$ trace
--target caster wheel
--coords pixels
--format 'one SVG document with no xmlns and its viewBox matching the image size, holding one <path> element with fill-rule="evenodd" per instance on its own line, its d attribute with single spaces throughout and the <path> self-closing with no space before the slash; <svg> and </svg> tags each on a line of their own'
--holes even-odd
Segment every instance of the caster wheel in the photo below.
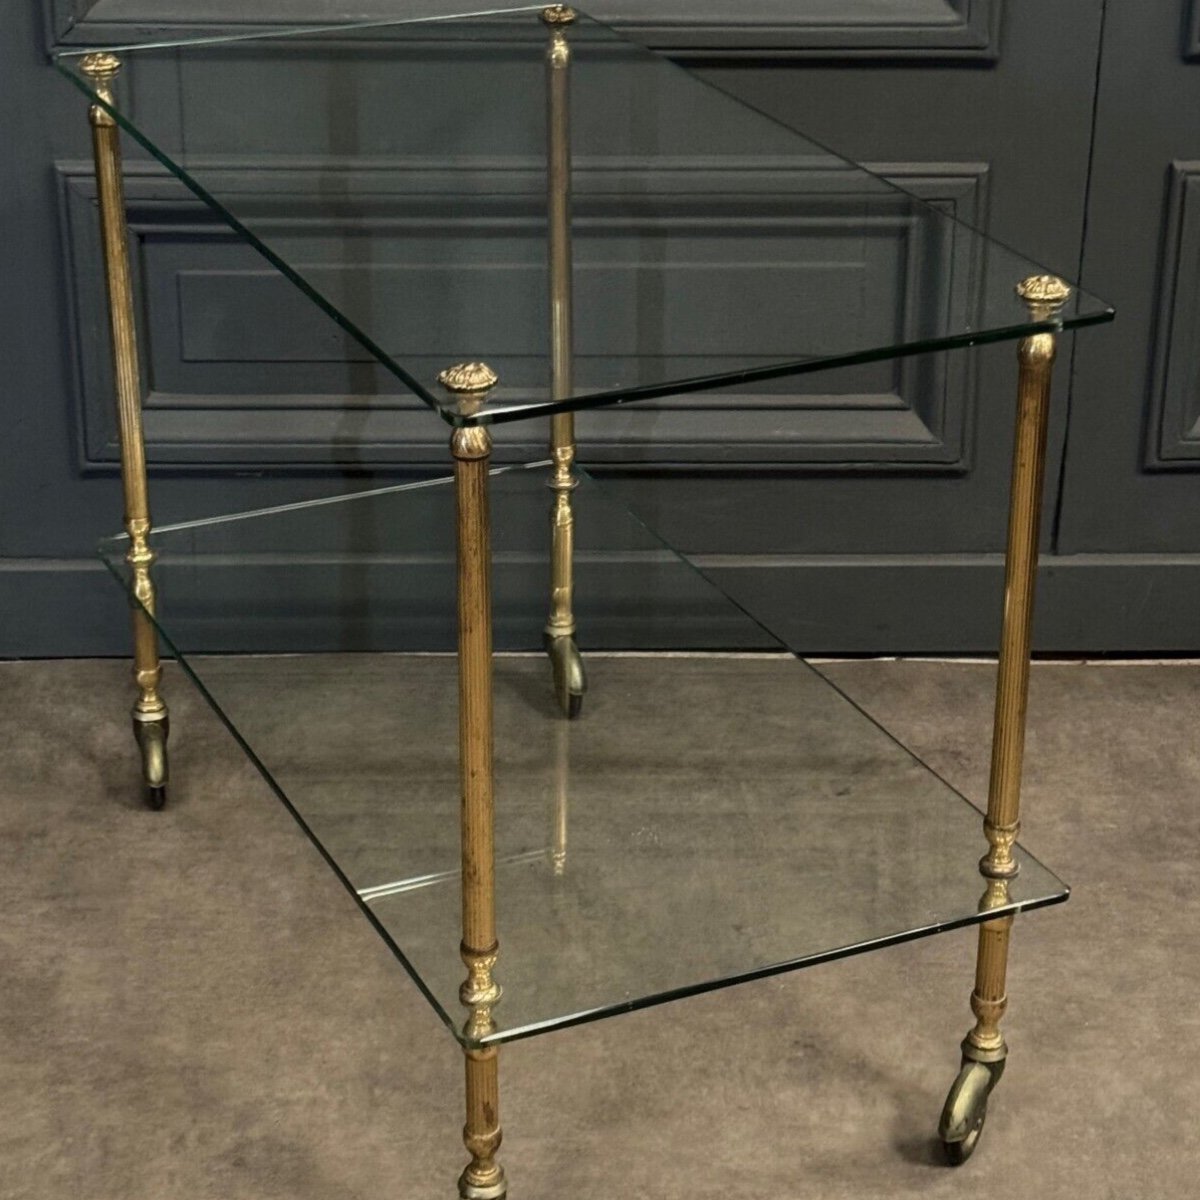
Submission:
<svg viewBox="0 0 1200 1200">
<path fill-rule="evenodd" d="M 569 636 L 556 637 L 546 637 L 546 647 L 551 663 L 555 697 L 565 717 L 570 720 L 578 717 L 582 710 L 583 698 L 586 691 L 586 677 L 582 658 L 573 638 Z"/>
<path fill-rule="evenodd" d="M 987 1108 L 985 1103 L 982 1109 L 976 1116 L 972 1125 L 965 1138 L 954 1141 L 942 1141 L 943 1153 L 948 1164 L 952 1166 L 961 1166 L 971 1157 L 980 1139 L 986 1119 Z"/>
<path fill-rule="evenodd" d="M 165 806 L 168 778 L 168 754 L 167 750 L 168 722 L 166 717 L 156 720 L 139 719 L 135 713 L 133 726 L 142 761 L 143 795 L 147 807 L 156 812 Z"/>
<path fill-rule="evenodd" d="M 1004 1069 L 1004 1059 L 991 1063 L 983 1063 L 966 1058 L 948 1094 L 939 1125 L 938 1132 L 946 1160 L 952 1166 L 962 1165 L 973 1153 L 980 1139 L 986 1118 L 989 1098 Z"/>
</svg>

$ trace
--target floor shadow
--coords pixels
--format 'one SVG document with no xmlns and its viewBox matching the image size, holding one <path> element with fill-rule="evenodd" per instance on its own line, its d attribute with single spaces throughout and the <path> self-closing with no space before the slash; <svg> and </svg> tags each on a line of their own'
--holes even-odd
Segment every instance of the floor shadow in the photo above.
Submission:
<svg viewBox="0 0 1200 1200">
<path fill-rule="evenodd" d="M 523 708 L 530 710 L 531 715 L 551 719 L 560 713 L 554 694 L 552 675 L 548 659 L 544 656 L 531 656 L 508 660 L 498 659 L 495 670 L 494 685 L 497 693 L 505 693 L 517 699 Z"/>
<path fill-rule="evenodd" d="M 915 1165 L 941 1169 L 947 1169 L 939 1138 L 932 1135 L 915 1135 L 907 1133 L 894 1138 L 893 1145 L 903 1160 Z"/>
</svg>

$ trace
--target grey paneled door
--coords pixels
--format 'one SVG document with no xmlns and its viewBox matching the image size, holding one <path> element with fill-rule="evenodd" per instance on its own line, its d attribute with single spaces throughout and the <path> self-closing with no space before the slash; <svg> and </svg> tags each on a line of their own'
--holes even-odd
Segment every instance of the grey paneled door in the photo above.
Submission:
<svg viewBox="0 0 1200 1200">
<path fill-rule="evenodd" d="M 1200 646 L 1200 294 L 1200 4 L 1194 0 L 1109 0 L 1097 112 L 1095 149 L 1084 270 L 1088 282 L 1118 306 L 1117 337 L 1089 339 L 1077 355 L 1058 538 L 1058 550 L 1079 573 L 1104 583 L 1082 595 L 1078 621 L 1101 647 L 1194 651 Z"/>
<path fill-rule="evenodd" d="M 1076 389 L 1069 409 L 1073 345 L 1064 346 L 1057 384 L 1048 521 L 1040 645 L 1049 649 L 1179 648 L 1197 642 L 1190 613 L 1169 603 L 1151 631 L 1133 603 L 1107 603 L 1105 588 L 1129 598 L 1170 577 L 1177 601 L 1200 537 L 1194 518 L 1181 519 L 1193 422 L 1183 325 L 1154 363 L 1134 308 L 1164 294 L 1160 280 L 1129 286 L 1153 271 L 1151 243 L 1170 219 L 1177 262 L 1187 262 L 1192 161 L 1187 141 L 1138 133 L 1138 120 L 1180 124 L 1191 50 L 1176 3 L 1123 0 L 1105 0 L 757 0 L 595 0 L 590 11 L 621 22 L 765 110 L 797 124 L 1072 277 L 1084 266 L 1090 287 L 1125 305 L 1119 325 L 1079 334 L 1073 346 Z M 749 423 L 715 399 L 703 406 L 667 403 L 581 419 L 585 455 L 655 514 L 666 532 L 744 595 L 753 595 L 814 652 L 963 651 L 994 646 L 1015 381 L 1012 346 L 807 378 L 774 399 L 768 416 Z M 187 13 L 190 27 L 244 22 L 244 3 L 166 0 L 44 0 L 9 13 L 4 48 L 16 146 L 0 165 L 7 226 L 4 311 L 6 369 L 0 472 L 0 654 L 123 652 L 125 615 L 89 557 L 94 538 L 118 525 L 119 503 L 85 116 L 80 100 L 44 65 L 46 45 L 134 39 Z M 252 345 L 207 321 L 197 279 L 211 295 L 258 262 L 145 161 L 131 155 L 128 194 L 138 288 L 146 307 L 146 423 L 155 512 L 159 522 L 336 491 L 348 479 L 407 476 L 444 461 L 444 432 L 437 420 L 386 389 L 365 364 L 299 361 L 284 324 Z M 1149 166 L 1132 222 L 1111 206 L 1121 139 L 1132 139 Z M 1170 23 L 1177 98 L 1137 95 L 1143 116 L 1120 105 L 1121 82 L 1149 61 L 1166 71 Z M 1172 522 L 1118 514 L 1126 486 L 1149 488 Z M 346 12 L 335 0 L 295 0 L 272 10 L 274 19 L 323 19 Z M 395 0 L 362 0 L 356 15 L 401 11 Z M 463 8 L 449 0 L 411 0 L 403 11 Z M 211 152 L 237 158 L 239 147 L 212 130 Z M 1150 462 L 1138 431 L 1163 429 Z M 1130 237 L 1143 240 L 1134 271 L 1124 269 Z M 154 79 L 138 79 L 142 103 L 154 103 Z M 536 451 L 533 429 L 509 454 Z M 237 165 L 256 187 L 252 162 Z M 1179 321 L 1187 306 L 1171 293 Z"/>
</svg>

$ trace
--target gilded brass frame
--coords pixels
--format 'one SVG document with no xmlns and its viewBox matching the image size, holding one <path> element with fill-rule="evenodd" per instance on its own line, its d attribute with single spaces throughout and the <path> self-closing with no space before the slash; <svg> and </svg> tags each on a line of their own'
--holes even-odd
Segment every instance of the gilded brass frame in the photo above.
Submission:
<svg viewBox="0 0 1200 1200">
<path fill-rule="evenodd" d="M 495 1028 L 492 1012 L 503 993 L 493 974 L 499 953 L 495 914 L 494 767 L 490 513 L 488 480 L 492 438 L 484 426 L 457 428 L 451 438 L 456 494 L 457 558 L 462 937 L 460 952 L 468 973 L 459 997 L 470 1012 L 464 1027 L 466 1121 L 462 1138 L 471 1158 L 459 1181 L 460 1200 L 500 1200 L 508 1192 L 504 1170 L 495 1158 L 502 1139 L 499 1115 L 498 1047 L 478 1044 Z M 467 363 L 443 371 L 439 380 L 469 408 L 472 394 L 480 405 L 497 377 L 484 363 Z"/>
<path fill-rule="evenodd" d="M 118 416 L 125 527 L 131 544 L 126 556 L 137 604 L 132 606 L 134 677 L 139 693 L 133 707 L 133 730 L 141 753 L 145 796 L 149 806 L 160 809 L 165 802 L 168 776 L 167 740 L 169 725 L 168 710 L 160 691 L 161 671 L 157 635 L 152 616 L 155 611 L 155 594 L 151 571 L 156 556 L 149 544 L 151 525 L 141 405 L 141 389 L 119 136 L 114 118 L 98 103 L 89 107 L 110 324 L 110 335 Z M 80 68 L 105 103 L 113 103 L 112 84 L 121 62 L 110 53 L 95 53 L 84 56 Z"/>
<path fill-rule="evenodd" d="M 567 5 L 553 5 L 540 14 L 550 33 L 546 54 L 548 248 L 550 283 L 551 398 L 562 401 L 573 393 L 573 272 L 571 234 L 570 70 L 572 54 L 566 30 L 578 17 Z M 574 592 L 574 515 L 571 496 L 578 483 L 573 470 L 577 452 L 574 414 L 569 412 L 552 416 L 550 448 L 553 465 L 550 486 L 554 493 L 551 515 L 551 600 L 544 641 L 552 664 L 555 693 L 565 714 L 571 719 L 580 713 L 587 679 L 575 639 Z"/>
<path fill-rule="evenodd" d="M 1024 338 L 1018 345 L 1019 382 L 1005 566 L 1004 604 L 995 703 L 988 805 L 983 828 L 990 848 L 979 864 L 987 885 L 979 907 L 984 912 L 1009 903 L 1009 884 L 1020 868 L 1012 853 L 1020 828 L 1020 798 L 1031 653 L 1031 633 L 1038 561 L 1050 393 L 1057 338 L 1046 331 Z M 1006 979 L 1012 916 L 1007 915 L 979 925 L 975 984 L 969 1001 L 977 1021 L 962 1043 L 962 1067 L 948 1095 L 938 1130 L 949 1161 L 957 1165 L 967 1160 L 977 1144 L 986 1116 L 988 1098 L 1003 1073 L 1008 1049 L 999 1024 L 1007 1006 Z M 1045 275 L 1026 278 L 1016 289 L 1037 322 L 1051 319 L 1068 299 L 1071 291 L 1061 279 Z"/>
</svg>

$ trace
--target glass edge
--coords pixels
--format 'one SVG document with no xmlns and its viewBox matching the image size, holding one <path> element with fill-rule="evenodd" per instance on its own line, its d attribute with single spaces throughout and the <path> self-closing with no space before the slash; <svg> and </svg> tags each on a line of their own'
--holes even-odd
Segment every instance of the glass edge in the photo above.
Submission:
<svg viewBox="0 0 1200 1200">
<path fill-rule="evenodd" d="M 283 515 L 300 511 L 402 493 L 452 485 L 454 481 L 454 475 L 439 476 L 429 479 L 419 480 L 356 492 L 340 493 L 335 495 L 256 509 L 221 514 L 155 526 L 150 531 L 151 540 L 156 536 L 256 518 Z M 527 471 L 550 468 L 553 464 L 550 459 L 542 459 L 527 463 L 503 464 L 490 468 L 488 472 L 490 478 Z M 128 542 L 129 535 L 123 531 L 99 539 L 96 552 L 103 556 L 106 547 Z"/>
<path fill-rule="evenodd" d="M 124 131 L 247 243 L 298 289 L 328 317 L 430 408 L 438 412 L 443 404 L 413 376 L 333 304 L 300 273 L 264 242 L 185 169 L 170 158 L 136 127 L 122 111 L 91 88 L 85 79 L 67 68 L 56 64 L 57 68 L 80 87 L 84 94 L 111 116 Z"/>
<path fill-rule="evenodd" d="M 186 49 L 193 46 L 216 46 L 254 41 L 268 41 L 344 32 L 349 33 L 396 27 L 442 24 L 541 11 L 547 5 L 538 4 L 493 8 L 407 18 L 399 17 L 366 21 L 348 21 L 329 24 L 272 26 L 264 25 L 235 34 L 200 33 L 193 37 L 163 38 L 148 41 L 59 47 L 48 53 L 54 63 L 81 58 L 92 53 L 135 53 L 141 51 L 173 49 Z"/>
<path fill-rule="evenodd" d="M 561 1020 L 549 1019 L 519 1027 L 511 1031 L 498 1031 L 477 1043 L 469 1042 L 456 1034 L 456 1040 L 467 1046 L 497 1046 L 520 1041 L 559 1030 L 571 1028 L 705 994 L 757 980 L 778 976 L 875 951 L 978 925 L 997 916 L 1016 915 L 1062 904 L 1070 898 L 1072 889 L 1051 872 L 1047 872 L 1063 889 L 1050 895 L 1010 904 L 981 912 L 833 949 L 705 982 L 586 1010 Z M 500 942 L 503 949 L 503 929 Z"/>
<path fill-rule="evenodd" d="M 243 736 L 191 663 L 190 656 L 182 651 L 169 636 L 157 617 L 130 593 L 127 582 L 110 566 L 132 607 L 136 607 L 150 619 L 156 631 L 179 665 L 277 799 L 281 803 L 340 884 L 456 1040 L 462 1042 L 463 1038 L 456 1024 L 421 977 L 400 946 L 359 893 L 249 743 Z"/>
<path fill-rule="evenodd" d="M 984 331 L 952 335 L 939 339 L 846 353 L 826 358 L 807 359 L 666 383 L 645 385 L 577 396 L 557 401 L 539 401 L 523 407 L 501 408 L 467 416 L 435 401 L 433 406 L 445 422 L 453 427 L 505 424 L 536 417 L 698 393 L 744 384 L 799 376 L 856 365 L 1017 340 L 1040 333 L 1063 333 L 1110 322 L 1115 318 L 1115 310 L 1110 307 L 1056 321 L 1031 322 Z"/>
</svg>

